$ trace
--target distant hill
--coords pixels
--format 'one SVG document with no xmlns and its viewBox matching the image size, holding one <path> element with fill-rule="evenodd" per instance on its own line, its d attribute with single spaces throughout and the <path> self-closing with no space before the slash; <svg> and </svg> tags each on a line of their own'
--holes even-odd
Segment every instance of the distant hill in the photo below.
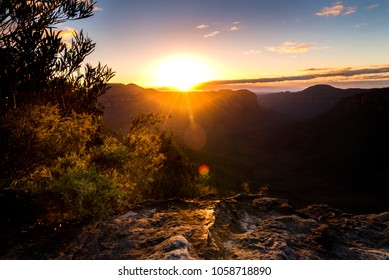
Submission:
<svg viewBox="0 0 389 280">
<path fill-rule="evenodd" d="M 148 111 L 155 111 L 160 110 L 153 96 L 158 93 L 152 89 L 145 89 L 133 84 L 123 85 L 125 84 L 110 84 L 110 88 L 105 95 L 99 97 L 99 101 L 104 107 L 104 115 L 103 120 L 107 127 L 113 130 L 121 130 L 126 131 L 130 123 L 132 117 L 140 113 Z"/>
<path fill-rule="evenodd" d="M 326 111 L 332 108 L 343 98 L 357 94 L 371 91 L 368 89 L 341 89 L 333 87 L 329 85 L 314 85 L 302 91 L 296 92 L 283 92 L 258 95 L 258 101 L 261 106 L 265 108 L 273 109 L 277 111 L 291 116 L 299 120 L 308 119 Z"/>
<path fill-rule="evenodd" d="M 165 127 L 174 131 L 179 137 L 183 137 L 184 130 L 194 123 L 202 127 L 208 135 L 218 135 L 246 129 L 253 129 L 276 122 L 281 121 L 282 116 L 272 111 L 259 106 L 255 94 L 247 90 L 233 91 L 229 90 L 191 92 L 186 93 L 180 92 L 161 92 L 151 89 L 145 89 L 133 84 L 126 85 L 120 84 L 111 84 L 107 94 L 101 97 L 99 101 L 104 105 L 104 121 L 110 128 L 115 129 L 126 130 L 133 116 L 140 113 L 151 112 L 158 112 L 165 116 L 172 116 L 165 122 Z"/>
<path fill-rule="evenodd" d="M 330 182 L 340 190 L 362 193 L 368 193 L 379 196 L 384 195 L 389 197 L 389 165 L 388 161 L 389 151 L 389 89 L 381 89 L 354 95 L 343 99 L 332 109 L 308 121 L 279 129 L 267 139 L 267 145 L 275 149 L 297 151 L 294 161 L 291 165 L 294 171 L 301 174 L 309 174 Z"/>
</svg>

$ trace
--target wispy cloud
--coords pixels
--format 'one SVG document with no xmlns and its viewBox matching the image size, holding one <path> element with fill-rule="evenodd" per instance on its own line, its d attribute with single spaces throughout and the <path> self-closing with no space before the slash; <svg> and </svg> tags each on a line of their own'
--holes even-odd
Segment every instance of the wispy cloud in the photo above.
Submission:
<svg viewBox="0 0 389 280">
<path fill-rule="evenodd" d="M 263 53 L 259 50 L 257 50 L 251 49 L 251 50 L 243 52 L 244 55 L 251 55 L 259 54 Z"/>
<path fill-rule="evenodd" d="M 373 66 L 366 68 L 344 68 L 338 69 L 334 68 L 320 69 L 310 68 L 312 69 L 301 70 L 306 73 L 302 75 L 292 76 L 285 76 L 265 78 L 251 79 L 226 80 L 212 81 L 202 84 L 200 88 L 205 88 L 208 86 L 221 85 L 244 84 L 269 83 L 279 82 L 296 81 L 305 81 L 320 78 L 338 78 L 353 77 L 357 76 L 363 80 L 370 80 L 373 76 L 376 80 L 378 76 L 379 77 L 384 78 L 389 72 L 389 65 L 382 65 L 378 66 Z"/>
<path fill-rule="evenodd" d="M 103 8 L 95 6 L 93 10 L 94 12 L 98 12 L 103 11 Z"/>
<path fill-rule="evenodd" d="M 209 26 L 210 25 L 205 24 L 201 24 L 197 26 L 196 25 L 196 29 L 202 30 L 209 29 L 220 29 L 211 32 L 207 31 L 208 33 L 202 36 L 205 38 L 210 38 L 220 34 L 223 32 L 232 31 L 237 31 L 241 28 L 239 27 L 240 21 L 234 21 L 230 27 L 219 27 L 221 26 L 217 24 Z M 221 30 L 223 31 L 218 31 Z"/>
<path fill-rule="evenodd" d="M 318 44 L 314 43 L 300 43 L 285 41 L 287 42 L 285 42 L 278 46 L 267 46 L 266 48 L 268 51 L 282 53 L 302 53 L 307 52 L 311 49 L 316 49 Z"/>
<path fill-rule="evenodd" d="M 367 7 L 368 10 L 372 10 L 377 8 L 382 4 L 376 3 L 378 4 L 374 4 Z"/>
<path fill-rule="evenodd" d="M 359 23 L 361 24 L 357 24 L 356 27 L 357 28 L 364 28 L 368 26 L 368 24 L 366 23 Z"/>
<path fill-rule="evenodd" d="M 358 10 L 357 9 L 356 7 L 345 7 L 340 0 L 339 2 L 335 2 L 332 6 L 328 7 L 324 7 L 321 11 L 316 13 L 317 16 L 338 16 L 342 14 L 345 15 L 349 15 L 354 13 Z"/>
<path fill-rule="evenodd" d="M 342 4 L 342 2 L 337 2 L 332 5 L 334 6 L 328 7 L 324 7 L 321 11 L 316 13 L 317 16 L 336 16 L 340 15 L 342 11 L 343 11 L 345 7 Z"/>
<path fill-rule="evenodd" d="M 221 28 L 220 25 L 216 24 L 210 26 L 206 24 L 201 24 L 197 26 L 196 25 L 196 29 L 202 30 L 209 29 L 219 29 L 212 32 L 207 31 L 209 32 L 207 34 L 203 35 L 204 38 L 208 38 L 213 37 L 224 32 L 232 31 L 236 31 L 240 30 L 239 24 L 241 23 L 238 21 L 236 21 L 231 23 L 233 24 L 228 27 L 224 26 L 226 27 Z M 220 30 L 220 27 L 222 31 L 218 31 Z"/>
<path fill-rule="evenodd" d="M 241 23 L 239 21 L 235 21 L 234 23 L 233 21 L 233 26 L 229 28 L 229 31 L 236 31 L 240 29 L 238 25 Z"/>
<path fill-rule="evenodd" d="M 355 13 L 356 13 L 357 9 L 356 7 L 347 7 L 345 13 L 344 11 L 344 15 L 349 15 Z"/>
<path fill-rule="evenodd" d="M 209 26 L 205 24 L 201 24 L 201 25 L 196 26 L 196 29 L 205 29 L 209 27 Z"/>
<path fill-rule="evenodd" d="M 219 34 L 221 32 L 217 31 L 213 31 L 213 32 L 206 34 L 202 37 L 207 38 L 213 37 Z"/>
</svg>

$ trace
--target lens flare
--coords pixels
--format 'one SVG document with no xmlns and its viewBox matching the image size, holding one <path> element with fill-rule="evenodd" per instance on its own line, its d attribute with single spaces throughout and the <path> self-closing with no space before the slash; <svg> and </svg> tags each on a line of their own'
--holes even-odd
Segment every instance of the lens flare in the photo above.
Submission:
<svg viewBox="0 0 389 280">
<path fill-rule="evenodd" d="M 209 174 L 210 170 L 208 166 L 204 164 L 205 165 L 201 165 L 198 169 L 198 173 L 203 176 L 205 176 Z"/>
<path fill-rule="evenodd" d="M 203 128 L 199 125 L 195 123 L 187 127 L 184 133 L 184 139 L 185 143 L 190 149 L 195 150 L 201 150 L 206 145 L 207 141 L 207 134 Z"/>
</svg>

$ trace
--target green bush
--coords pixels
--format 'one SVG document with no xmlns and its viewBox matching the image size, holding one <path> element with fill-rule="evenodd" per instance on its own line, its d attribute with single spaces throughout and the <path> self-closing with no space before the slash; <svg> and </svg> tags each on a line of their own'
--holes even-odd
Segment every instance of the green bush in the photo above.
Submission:
<svg viewBox="0 0 389 280">
<path fill-rule="evenodd" d="M 162 119 L 158 114 L 147 113 L 149 114 L 142 114 L 132 119 L 132 121 L 128 131 L 123 140 L 123 144 L 127 147 L 131 155 L 131 160 L 126 165 L 126 170 L 133 179 L 135 183 L 134 188 L 134 195 L 138 198 L 142 199 L 151 197 L 152 190 L 152 184 L 154 181 L 157 174 L 164 164 L 165 156 L 161 151 L 161 144 L 160 131 L 159 127 L 161 123 Z"/>
<path fill-rule="evenodd" d="M 154 114 L 144 114 L 134 118 L 127 134 L 120 139 L 112 136 L 98 136 L 98 126 L 90 115 L 73 114 L 72 116 L 61 117 L 56 106 L 33 106 L 30 111 L 13 119 L 20 122 L 20 126 L 6 126 L 13 140 L 7 152 L 8 161 L 18 162 L 19 172 L 14 174 L 12 182 L 9 186 L 14 195 L 15 202 L 12 207 L 21 207 L 18 197 L 23 199 L 23 209 L 28 212 L 21 215 L 29 222 L 56 224 L 79 220 L 90 217 L 99 217 L 121 211 L 131 204 L 140 202 L 145 199 L 163 199 L 175 197 L 195 197 L 215 192 L 208 185 L 204 176 L 198 176 L 196 167 L 176 144 L 172 135 L 159 129 L 160 117 Z M 91 140 L 99 137 L 100 143 Z M 24 210 L 18 209 L 19 214 Z M 7 212 L 16 210 L 11 208 Z"/>
<path fill-rule="evenodd" d="M 121 199 L 123 196 L 122 192 L 116 187 L 115 183 L 112 179 L 97 173 L 95 169 L 91 168 L 86 170 L 76 170 L 65 173 L 60 177 L 52 180 L 48 187 L 48 194 L 52 195 L 52 206 L 47 209 L 48 211 L 45 216 L 48 221 L 52 221 L 57 223 L 61 221 L 81 219 L 87 217 L 93 217 L 111 214 L 121 208 Z"/>
<path fill-rule="evenodd" d="M 86 152 L 79 154 L 73 153 L 66 156 L 57 158 L 50 166 L 41 166 L 37 168 L 25 179 L 19 181 L 14 188 L 35 202 L 35 219 L 38 223 L 51 224 L 55 224 L 84 219 L 90 217 L 99 217 L 111 214 L 123 209 L 124 200 L 126 193 L 118 186 L 113 177 L 97 170 L 91 162 L 91 156 Z"/>
<path fill-rule="evenodd" d="M 216 192 L 213 188 L 209 187 L 204 176 L 198 175 L 196 165 L 192 162 L 189 159 L 184 153 L 182 149 L 175 143 L 173 134 L 162 131 L 160 135 L 161 145 L 160 151 L 165 157 L 163 164 L 156 177 L 152 185 L 152 191 L 150 192 L 151 198 L 163 199 L 175 197 L 193 198 Z"/>
<path fill-rule="evenodd" d="M 98 217 L 111 214 L 121 209 L 121 200 L 124 194 L 116 186 L 114 181 L 108 177 L 98 173 L 95 169 L 77 164 L 60 173 L 60 167 L 56 166 L 49 169 L 42 168 L 34 174 L 29 180 L 24 182 L 22 191 L 30 196 L 35 202 L 39 201 L 38 205 L 38 215 L 36 218 L 38 222 L 55 224 L 70 221 L 78 220 L 89 217 Z"/>
<path fill-rule="evenodd" d="M 0 178 L 20 179 L 26 176 L 36 168 L 40 166 L 49 164 L 58 157 L 64 156 L 73 152 L 81 153 L 85 151 L 89 143 L 96 134 L 98 126 L 97 121 L 92 115 L 84 114 L 73 114 L 65 117 L 61 116 L 58 107 L 49 105 L 39 106 L 28 106 L 10 111 L 0 117 L 0 145 L 2 148 L 0 154 Z"/>
<path fill-rule="evenodd" d="M 84 19 L 93 15 L 95 1 L 28 1 L 17 0 L 0 2 L 0 174 L 0 223 L 27 224 L 37 222 L 56 223 L 109 213 L 122 207 L 123 190 L 113 174 L 97 168 L 98 164 L 93 162 L 91 152 L 98 145 L 113 146 L 111 142 L 104 143 L 99 132 L 101 108 L 97 98 L 106 92 L 109 80 L 115 75 L 111 69 L 100 64 L 96 68 L 82 62 L 95 49 L 95 43 L 81 31 L 74 34 L 70 44 L 64 43 L 59 25 L 68 21 Z M 113 170 L 120 175 L 126 173 L 117 165 Z M 128 156 L 122 151 L 116 151 L 121 156 Z"/>
</svg>

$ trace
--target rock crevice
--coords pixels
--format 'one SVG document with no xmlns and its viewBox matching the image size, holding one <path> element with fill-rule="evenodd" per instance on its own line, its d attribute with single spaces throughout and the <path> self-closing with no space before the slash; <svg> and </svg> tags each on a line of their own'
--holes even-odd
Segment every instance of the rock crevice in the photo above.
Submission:
<svg viewBox="0 0 389 280">
<path fill-rule="evenodd" d="M 324 205 L 313 205 L 296 211 L 287 200 L 254 195 L 241 195 L 224 199 L 172 200 L 165 202 L 152 202 L 136 207 L 125 214 L 109 220 L 85 227 L 79 236 L 65 248 L 56 258 L 85 259 L 389 259 L 389 213 L 362 215 L 351 215 Z"/>
<path fill-rule="evenodd" d="M 209 197 L 196 200 L 188 200 L 148 201 L 133 208 L 128 212 L 109 219 L 85 226 L 77 230 L 72 237 L 66 234 L 66 240 L 56 239 L 62 246 L 54 246 L 52 250 L 42 250 L 38 248 L 48 248 L 46 239 L 34 243 L 34 250 L 41 250 L 37 253 L 31 254 L 31 246 L 19 245 L 12 248 L 2 257 L 8 259 L 24 259 L 30 257 L 44 259 L 213 259 L 383 259 L 389 259 L 389 212 L 379 214 L 357 215 L 348 214 L 325 205 L 312 205 L 297 211 L 287 200 L 256 195 L 241 194 L 230 198 Z"/>
</svg>

